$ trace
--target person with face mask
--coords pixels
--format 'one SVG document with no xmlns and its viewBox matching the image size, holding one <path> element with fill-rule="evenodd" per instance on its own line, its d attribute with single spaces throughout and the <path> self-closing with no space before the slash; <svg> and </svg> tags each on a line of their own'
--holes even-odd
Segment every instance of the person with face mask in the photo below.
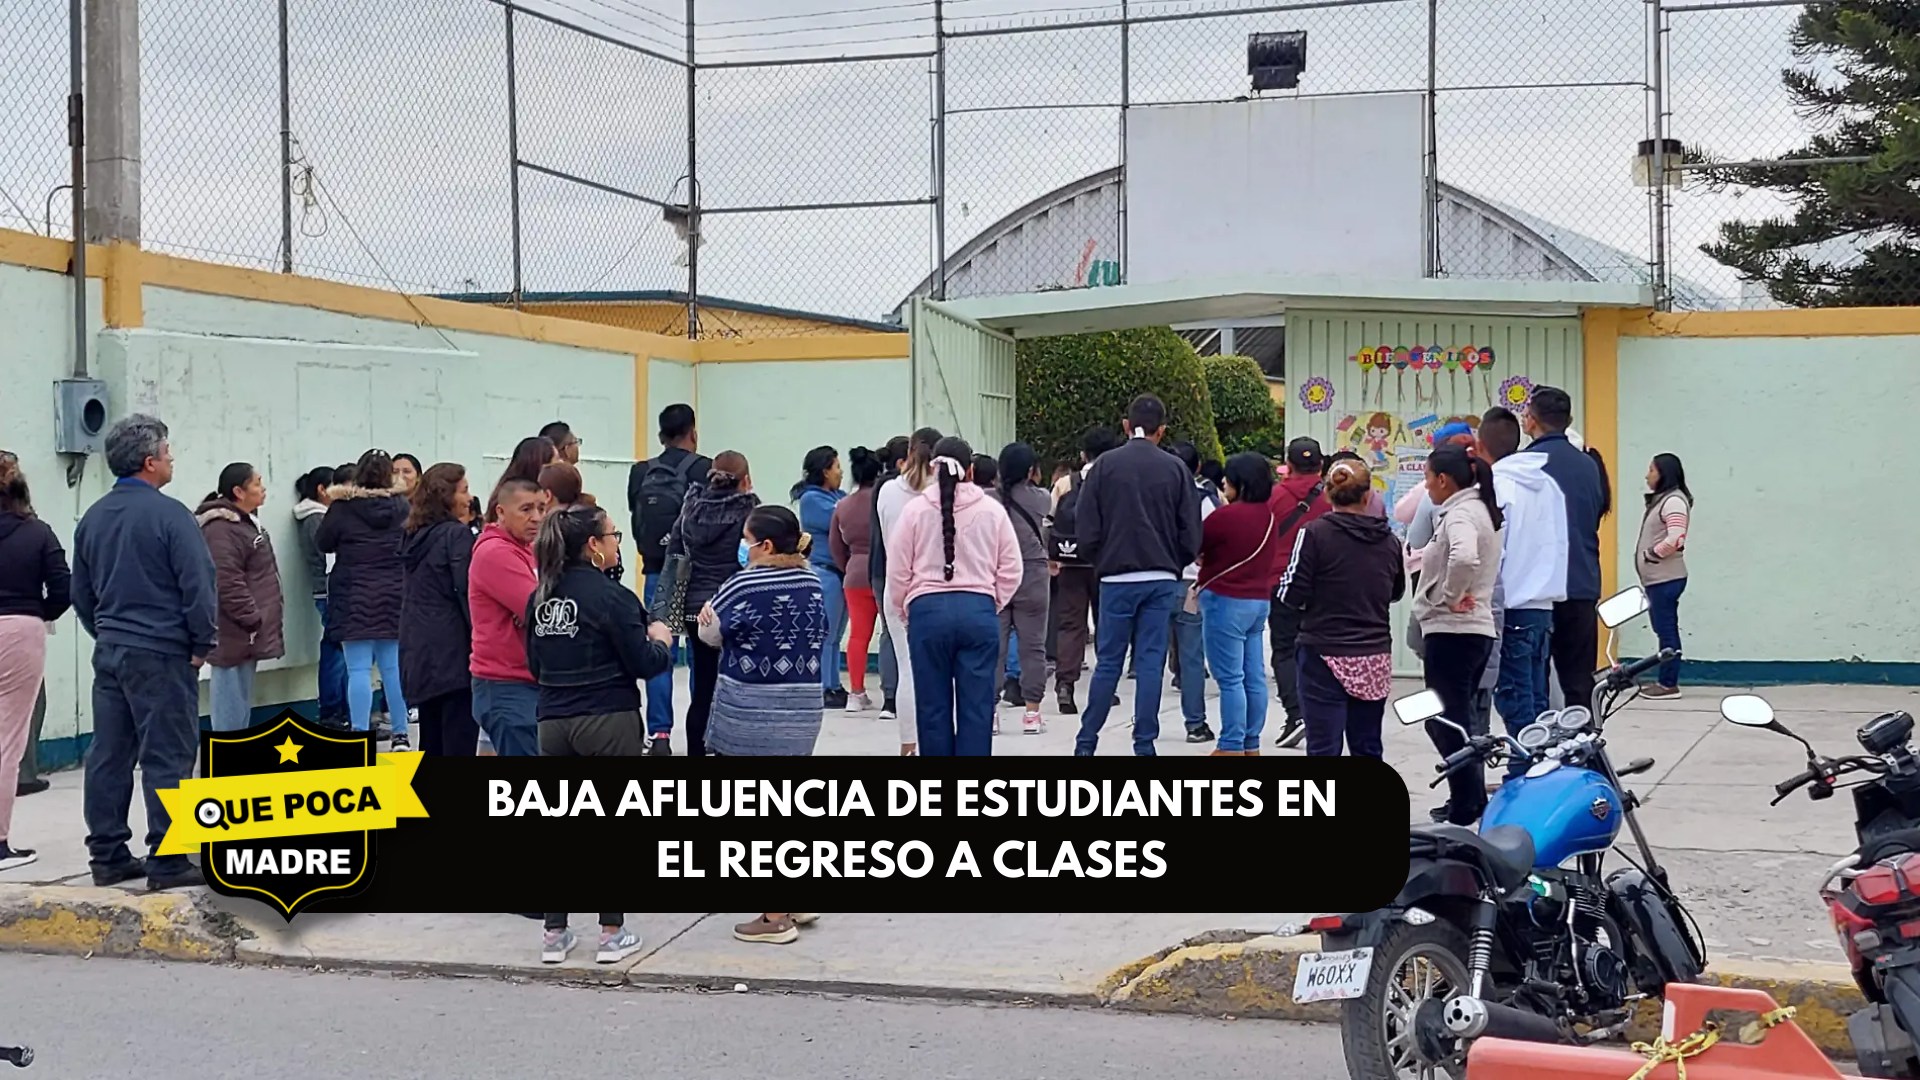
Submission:
<svg viewBox="0 0 1920 1080">
<path fill-rule="evenodd" d="M 268 497 L 261 474 L 249 463 L 235 462 L 222 469 L 217 490 L 207 495 L 195 512 L 214 564 L 219 601 L 217 642 L 207 661 L 211 669 L 210 700 L 214 731 L 239 731 L 251 726 L 254 674 L 259 662 L 283 656 L 283 596 L 271 539 L 256 515 Z"/>
<path fill-rule="evenodd" d="M 538 583 L 533 545 L 545 513 L 546 497 L 534 480 L 505 480 L 493 493 L 494 520 L 487 524 L 472 548 L 468 592 L 472 631 L 470 667 L 474 716 L 498 756 L 533 756 L 538 753 L 537 686 L 527 664 L 525 639 L 527 603 Z"/>
<path fill-rule="evenodd" d="M 704 756 L 706 732 L 720 669 L 721 651 L 702 642 L 695 633 L 698 613 L 745 564 L 742 545 L 745 523 L 758 504 L 745 455 L 729 450 L 716 456 L 705 483 L 690 487 L 679 517 L 668 533 L 667 566 L 684 559 L 685 571 L 680 585 L 684 625 L 674 628 L 691 638 L 691 698 L 686 717 L 686 743 L 689 756 Z"/>
</svg>

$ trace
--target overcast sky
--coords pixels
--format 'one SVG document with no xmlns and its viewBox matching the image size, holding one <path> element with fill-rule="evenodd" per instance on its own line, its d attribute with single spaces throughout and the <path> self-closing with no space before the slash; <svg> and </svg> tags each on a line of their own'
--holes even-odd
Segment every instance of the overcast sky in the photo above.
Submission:
<svg viewBox="0 0 1920 1080">
<path fill-rule="evenodd" d="M 296 210 L 296 264 L 308 273 L 411 289 L 505 291 L 511 284 L 505 13 L 489 0 L 290 0 L 292 129 L 317 182 Z M 1438 103 L 1440 177 L 1637 254 L 1648 249 L 1647 199 L 1629 182 L 1632 153 L 1647 130 L 1642 0 L 1442 0 L 1438 76 L 1443 88 L 1609 81 L 1627 86 L 1450 91 Z M 144 229 L 148 245 L 223 261 L 278 266 L 279 216 L 276 8 L 272 0 L 142 0 Z M 799 203 L 923 199 L 930 193 L 932 82 L 924 57 L 844 64 L 702 71 L 697 89 L 702 200 L 711 209 Z M 1120 30 L 1108 27 L 951 40 L 948 63 L 949 250 L 1022 203 L 1119 160 Z M 687 145 L 684 69 L 524 15 L 516 19 L 520 158 L 663 201 L 684 198 Z M 712 215 L 701 255 L 702 293 L 873 318 L 889 310 L 931 267 L 929 210 L 914 207 Z M 1148 24 L 1134 28 L 1129 59 L 1134 104 L 1229 98 L 1246 92 L 1245 35 L 1258 30 L 1307 29 L 1310 51 L 1303 93 L 1420 89 L 1426 76 L 1426 4 L 1413 0 L 1368 5 Z M 1675 136 L 1739 157 L 1763 156 L 1794 147 L 1805 133 L 1778 84 L 1795 8 L 1674 15 L 1672 82 Z M 673 235 L 653 207 L 522 169 L 523 276 L 529 291 L 685 288 Z M 40 227 L 46 195 L 65 180 L 66 5 L 48 0 L 0 6 L 0 224 Z M 699 0 L 697 55 L 725 62 L 931 50 L 933 4 L 889 0 Z M 672 0 L 526 0 L 526 7 L 676 58 L 685 54 L 685 6 Z M 1772 197 L 1686 193 L 1676 214 L 1676 271 L 1726 295 L 1738 282 L 1695 250 L 1723 218 L 1771 213 Z M 948 24 L 957 31 L 1111 17 L 1119 9 L 1085 0 L 948 0 Z M 1250 0 L 1132 4 L 1134 14 L 1249 8 Z M 65 204 L 54 206 L 54 233 L 65 232 Z"/>
</svg>

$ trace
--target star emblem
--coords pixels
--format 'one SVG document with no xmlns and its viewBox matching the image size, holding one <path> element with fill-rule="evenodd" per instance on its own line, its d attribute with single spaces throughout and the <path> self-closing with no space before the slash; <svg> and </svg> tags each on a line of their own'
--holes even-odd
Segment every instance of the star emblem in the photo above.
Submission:
<svg viewBox="0 0 1920 1080">
<path fill-rule="evenodd" d="M 295 743 L 289 735 L 284 742 L 274 747 L 280 756 L 279 763 L 298 763 L 298 754 L 304 748 L 299 744 Z"/>
</svg>

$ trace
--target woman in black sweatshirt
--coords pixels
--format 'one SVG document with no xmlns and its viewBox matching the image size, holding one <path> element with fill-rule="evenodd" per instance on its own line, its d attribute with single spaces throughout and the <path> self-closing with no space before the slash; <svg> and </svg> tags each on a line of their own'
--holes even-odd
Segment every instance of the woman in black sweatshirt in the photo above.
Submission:
<svg viewBox="0 0 1920 1080">
<path fill-rule="evenodd" d="M 26 480 L 13 453 L 0 451 L 0 872 L 30 863 L 37 858 L 33 850 L 9 845 L 11 819 L 21 763 L 31 734 L 31 722 L 43 680 L 48 629 L 69 607 L 71 577 L 65 555 L 51 528 L 34 514 Z"/>
<path fill-rule="evenodd" d="M 1404 593 L 1405 578 L 1402 551 L 1385 520 L 1368 512 L 1371 476 L 1363 462 L 1342 459 L 1327 470 L 1324 489 L 1333 512 L 1309 523 L 1300 533 L 1281 585 L 1283 602 L 1303 612 L 1296 657 L 1309 756 L 1340 756 L 1343 743 L 1353 756 L 1383 757 L 1381 729 L 1385 703 L 1392 690 L 1390 608 Z"/>
</svg>

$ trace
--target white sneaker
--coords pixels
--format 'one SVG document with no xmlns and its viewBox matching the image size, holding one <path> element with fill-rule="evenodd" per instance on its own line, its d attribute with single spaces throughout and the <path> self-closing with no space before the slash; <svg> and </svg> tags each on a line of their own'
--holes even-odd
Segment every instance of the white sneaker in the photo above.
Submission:
<svg viewBox="0 0 1920 1080">
<path fill-rule="evenodd" d="M 558 931 L 546 931 L 543 936 L 543 943 L 541 959 L 544 964 L 558 964 L 563 962 L 574 947 L 577 940 L 570 930 L 560 930 Z"/>
<path fill-rule="evenodd" d="M 637 952 L 642 948 L 641 937 L 623 927 L 611 935 L 602 931 L 596 956 L 596 962 L 602 964 L 616 963 Z"/>
<path fill-rule="evenodd" d="M 885 721 L 898 720 L 898 712 L 896 707 L 890 703 L 882 705 L 881 709 L 877 715 L 877 719 Z"/>
<path fill-rule="evenodd" d="M 1025 711 L 1022 721 L 1022 733 L 1026 735 L 1034 735 L 1043 734 L 1046 730 L 1046 726 L 1043 716 L 1038 708 L 1030 708 Z"/>
<path fill-rule="evenodd" d="M 996 711 L 993 716 L 992 727 L 992 735 L 999 736 L 1002 734 L 1001 725 L 1001 719 L 999 713 Z"/>
<path fill-rule="evenodd" d="M 849 714 L 856 714 L 868 711 L 874 708 L 870 696 L 863 692 L 849 693 L 847 704 L 844 711 Z"/>
</svg>

